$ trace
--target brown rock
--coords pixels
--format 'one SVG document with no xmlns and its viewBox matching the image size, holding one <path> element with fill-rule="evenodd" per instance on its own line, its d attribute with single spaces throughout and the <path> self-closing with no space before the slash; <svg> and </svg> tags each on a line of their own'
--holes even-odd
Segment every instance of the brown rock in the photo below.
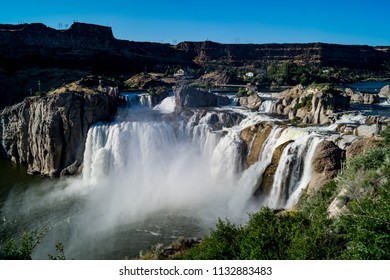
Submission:
<svg viewBox="0 0 390 280">
<path fill-rule="evenodd" d="M 319 173 L 326 172 L 330 172 L 337 171 L 341 169 L 341 163 L 343 159 L 343 150 L 338 147 L 334 142 L 325 140 L 318 144 L 317 148 L 314 155 L 313 160 L 312 158 L 313 171 Z"/>
<path fill-rule="evenodd" d="M 292 140 L 284 143 L 275 148 L 272 158 L 271 164 L 267 167 L 263 175 L 262 181 L 259 186 L 255 193 L 256 196 L 266 195 L 269 194 L 272 189 L 274 178 L 274 176 L 278 166 L 280 158 L 285 148 L 292 142 Z"/>
<path fill-rule="evenodd" d="M 254 93 L 246 97 L 241 97 L 239 100 L 239 105 L 252 110 L 258 110 L 261 105 L 262 102 L 259 96 L 255 93 Z"/>
<path fill-rule="evenodd" d="M 272 125 L 268 123 L 261 123 L 248 127 L 241 131 L 240 137 L 244 141 L 246 150 L 245 168 L 249 167 L 256 162 L 257 162 L 262 151 L 264 143 L 267 139 L 272 129 Z"/>
<path fill-rule="evenodd" d="M 337 175 L 341 169 L 343 160 L 345 155 L 344 150 L 340 149 L 334 142 L 325 140 L 320 142 L 316 149 L 315 153 L 312 160 L 313 171 L 312 178 L 308 187 L 308 193 L 314 192 L 328 181 Z"/>
<path fill-rule="evenodd" d="M 385 86 L 380 90 L 379 95 L 380 97 L 389 98 L 390 96 L 390 85 L 387 85 Z"/>
</svg>

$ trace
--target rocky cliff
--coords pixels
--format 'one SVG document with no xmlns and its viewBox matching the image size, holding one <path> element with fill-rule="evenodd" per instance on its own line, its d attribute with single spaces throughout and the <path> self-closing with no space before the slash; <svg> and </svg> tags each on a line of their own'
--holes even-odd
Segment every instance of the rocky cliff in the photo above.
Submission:
<svg viewBox="0 0 390 280">
<path fill-rule="evenodd" d="M 75 172 L 82 162 L 85 142 L 89 126 L 94 123 L 107 119 L 114 115 L 116 110 L 116 100 L 108 95 L 102 94 L 63 93 L 57 95 L 41 98 L 27 98 L 22 102 L 10 107 L 5 108 L 0 114 L 0 154 L 18 164 L 27 164 L 29 173 L 36 173 L 52 177 Z"/>
<path fill-rule="evenodd" d="M 74 67 L 80 69 L 84 68 L 106 72 L 116 72 L 127 71 L 130 66 L 130 71 L 139 72 L 156 65 L 165 59 L 172 63 L 178 62 L 175 58 L 181 58 L 175 53 L 180 53 L 168 44 L 150 43 L 145 42 L 139 43 L 115 39 L 113 35 L 110 27 L 75 22 L 68 30 L 58 30 L 51 28 L 39 23 L 32 24 L 12 25 L 0 25 L 0 61 L 5 68 L 16 68 L 26 66 L 30 67 L 35 66 L 43 67 L 48 66 L 59 66 Z"/>
<path fill-rule="evenodd" d="M 379 69 L 388 66 L 390 61 L 390 47 L 376 47 L 357 45 L 343 45 L 319 43 L 299 44 L 223 44 L 208 41 L 204 42 L 184 42 L 177 45 L 176 49 L 186 53 L 191 58 L 198 63 L 204 63 L 214 61 L 222 61 L 234 65 L 241 65 L 246 62 L 270 63 L 277 62 L 284 62 L 288 61 L 297 63 L 310 64 L 333 67 L 343 67 L 365 69 Z"/>
<path fill-rule="evenodd" d="M 223 69 L 230 67 L 243 67 L 256 65 L 265 66 L 275 63 L 291 62 L 329 67 L 346 67 L 368 70 L 375 72 L 388 71 L 390 63 L 390 47 L 350 46 L 318 43 L 304 44 L 221 44 L 208 41 L 202 42 L 182 42 L 177 45 L 119 40 L 114 37 L 110 27 L 75 22 L 68 30 L 57 30 L 38 23 L 31 24 L 11 25 L 0 24 L 0 107 L 13 104 L 15 95 L 25 96 L 32 92 L 38 91 L 37 80 L 41 81 L 42 90 L 47 90 L 60 86 L 65 82 L 70 82 L 67 78 L 72 74 L 74 81 L 90 73 L 109 74 L 131 74 L 155 71 L 160 72 L 175 66 L 186 67 L 192 67 L 216 65 Z M 58 77 L 54 77 L 56 73 L 61 73 Z M 76 73 L 76 71 L 84 71 L 84 73 Z"/>
</svg>

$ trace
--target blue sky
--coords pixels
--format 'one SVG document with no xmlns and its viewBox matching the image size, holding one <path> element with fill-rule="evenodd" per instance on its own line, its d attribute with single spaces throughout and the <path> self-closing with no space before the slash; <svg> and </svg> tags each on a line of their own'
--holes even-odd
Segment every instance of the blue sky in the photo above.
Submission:
<svg viewBox="0 0 390 280">
<path fill-rule="evenodd" d="M 75 0 L 59 1 L 48 0 L 40 1 L 15 0 L 2 3 L 0 11 L 0 23 L 24 23 L 41 22 L 51 27 L 56 28 L 69 26 L 75 21 L 111 26 L 115 37 L 119 39 L 160 42 L 175 44 L 182 41 L 201 41 L 208 40 L 225 43 L 293 43 L 320 42 L 344 44 L 390 45 L 390 0 L 366 0 L 344 1 L 340 0 L 310 1 L 297 1 L 273 0 L 269 1 L 241 0 L 230 1 L 194 0 L 136 1 L 132 0 L 124 1 L 104 1 L 100 0 L 88 1 Z"/>
</svg>

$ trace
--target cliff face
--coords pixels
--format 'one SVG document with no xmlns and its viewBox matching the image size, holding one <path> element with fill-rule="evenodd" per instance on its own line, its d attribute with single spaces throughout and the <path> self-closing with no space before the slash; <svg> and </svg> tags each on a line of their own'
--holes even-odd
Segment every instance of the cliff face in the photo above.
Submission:
<svg viewBox="0 0 390 280">
<path fill-rule="evenodd" d="M 390 64 L 390 47 L 353 46 L 317 43 L 303 44 L 221 44 L 209 41 L 201 42 L 182 42 L 175 46 L 167 44 L 128 41 L 114 39 L 111 28 L 92 24 L 74 23 L 68 30 L 57 30 L 38 23 L 36 24 L 8 25 L 0 24 L 0 62 L 7 63 L 9 67 L 14 66 L 36 64 L 40 65 L 51 64 L 61 64 L 78 67 L 90 67 L 101 70 L 109 71 L 130 69 L 135 72 L 158 66 L 177 65 L 191 65 L 195 62 L 201 64 L 213 61 L 225 62 L 234 65 L 242 65 L 248 62 L 275 62 L 292 61 L 300 63 L 313 63 L 328 66 L 342 67 L 373 68 L 377 69 Z"/>
<path fill-rule="evenodd" d="M 40 98 L 27 98 L 22 102 L 11 107 L 5 108 L 0 114 L 0 151 L 4 156 L 19 164 L 27 164 L 29 172 L 54 177 L 61 173 L 65 174 L 74 172 L 82 162 L 85 142 L 89 126 L 96 122 L 104 120 L 115 114 L 116 108 L 115 100 L 111 97 L 103 94 L 95 94 L 85 95 L 78 93 L 64 93 L 55 96 Z"/>
<path fill-rule="evenodd" d="M 388 73 L 390 64 L 390 47 L 350 46 L 318 43 L 302 44 L 221 44 L 209 41 L 201 42 L 183 42 L 175 45 L 145 42 L 133 42 L 114 38 L 111 28 L 92 24 L 74 23 L 68 30 L 57 30 L 36 22 L 36 24 L 8 25 L 0 24 L 0 108 L 13 104 L 26 96 L 38 91 L 37 81 L 41 81 L 41 90 L 46 91 L 71 81 L 71 76 L 76 80 L 91 73 L 98 74 L 117 75 L 156 71 L 163 72 L 170 67 L 177 66 L 195 68 L 199 66 L 217 66 L 222 69 L 259 65 L 263 67 L 272 63 L 291 62 L 333 67 L 344 67 L 368 70 L 374 73 Z"/>
<path fill-rule="evenodd" d="M 378 70 L 390 64 L 390 47 L 375 47 L 359 45 L 343 45 L 319 43 L 299 44 L 220 44 L 207 41 L 205 42 L 184 42 L 177 45 L 176 48 L 185 53 L 195 61 L 199 63 L 203 63 L 215 61 L 223 61 L 235 65 L 239 65 L 256 62 L 261 63 L 284 62 L 288 61 L 305 64 L 309 63 L 323 66 L 336 67 L 345 67 L 361 69 L 371 69 Z"/>
</svg>

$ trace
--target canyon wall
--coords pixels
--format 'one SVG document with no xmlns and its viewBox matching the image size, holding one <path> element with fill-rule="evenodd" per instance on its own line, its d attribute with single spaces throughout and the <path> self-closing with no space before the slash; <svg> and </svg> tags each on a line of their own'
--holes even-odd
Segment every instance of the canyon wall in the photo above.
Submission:
<svg viewBox="0 0 390 280">
<path fill-rule="evenodd" d="M 9 159 L 18 164 L 26 164 L 29 172 L 54 177 L 64 174 L 75 173 L 82 162 L 86 137 L 91 124 L 108 119 L 116 113 L 116 102 L 114 98 L 104 94 L 61 93 L 57 95 L 41 98 L 27 98 L 22 102 L 7 108 L 0 112 L 0 153 L 4 158 Z"/>
</svg>

